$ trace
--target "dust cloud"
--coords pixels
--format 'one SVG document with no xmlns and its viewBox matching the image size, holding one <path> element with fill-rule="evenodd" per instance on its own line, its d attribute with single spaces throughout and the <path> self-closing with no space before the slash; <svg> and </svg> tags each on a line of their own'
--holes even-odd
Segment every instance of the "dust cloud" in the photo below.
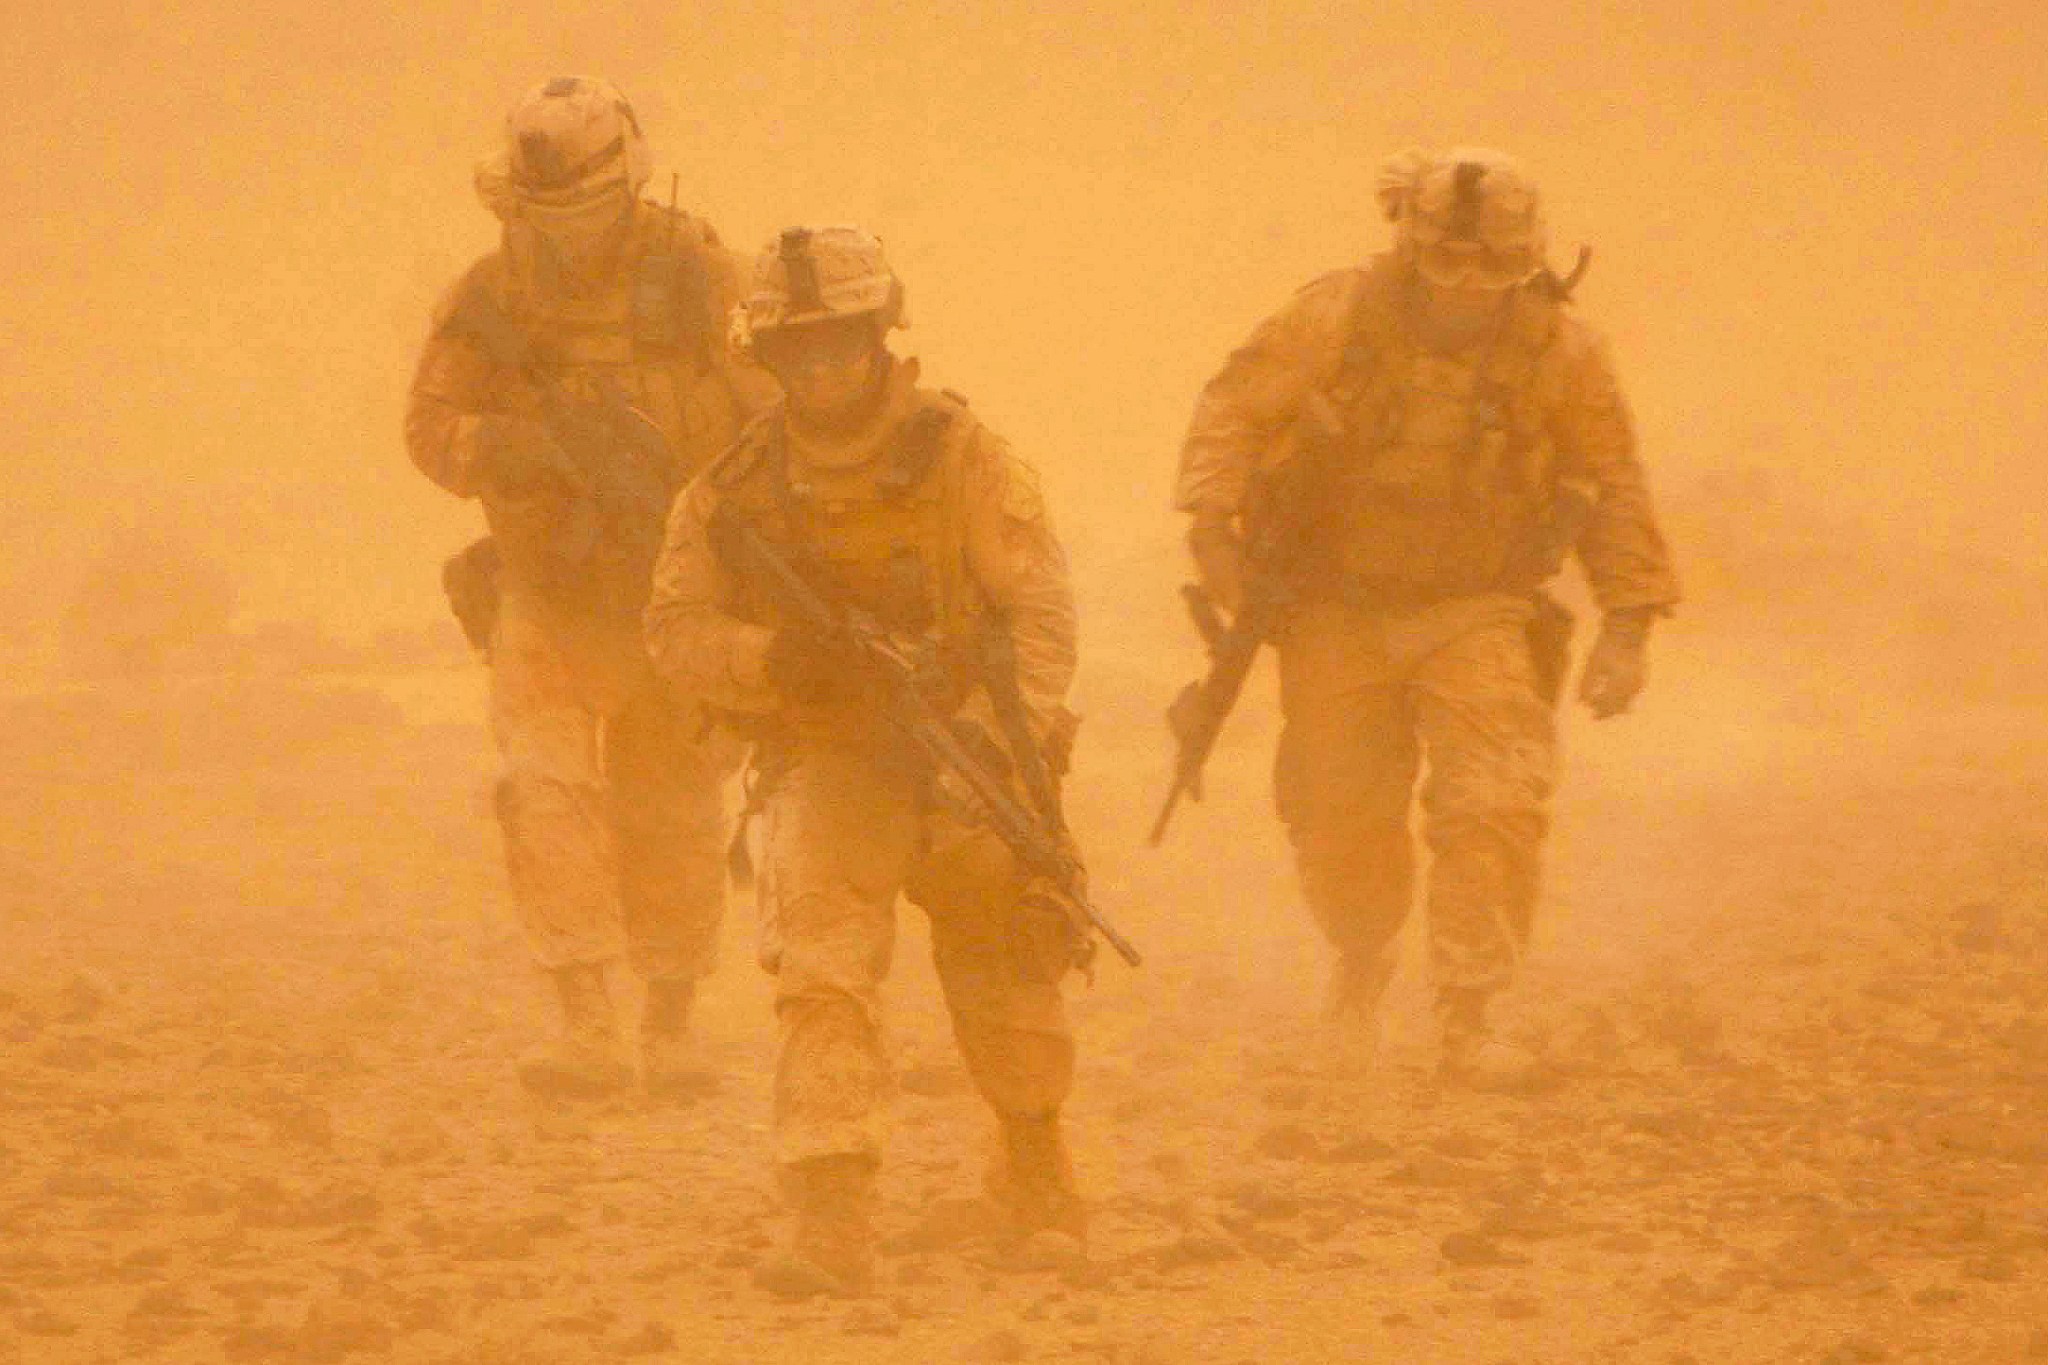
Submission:
<svg viewBox="0 0 2048 1365">
<path fill-rule="evenodd" d="M 2013 1361 L 2048 1354 L 2047 728 L 2048 506 L 2048 165 L 2036 2 L 1863 7 L 1638 2 L 1181 5 L 425 3 L 388 10 L 223 0 L 154 9 L 96 1 L 11 15 L 0 143 L 0 430 L 10 479 L 0 506 L 0 963 L 0 1361 L 290 1361 L 875 1360 Z M 903 1091 L 882 1197 L 884 1292 L 854 1305 L 771 1306 L 746 1281 L 776 1225 L 765 1134 L 770 1008 L 738 900 L 701 1030 L 724 1091 L 687 1111 L 534 1113 L 506 1063 L 544 1024 L 501 890 L 479 675 L 444 616 L 436 569 L 478 521 L 409 467 L 398 437 L 405 382 L 436 296 L 494 235 L 469 180 L 515 94 L 558 71 L 605 73 L 626 89 L 684 203 L 745 250 L 792 221 L 857 221 L 881 233 L 910 291 L 908 346 L 1041 469 L 1083 600 L 1082 738 L 1072 800 L 1101 898 L 1152 958 L 1076 995 L 1084 1063 L 1071 1121 L 1095 1222 L 1095 1266 L 1064 1278 L 998 1275 L 961 1232 L 985 1140 L 908 916 L 893 1001 Z M 1323 967 L 1266 794 L 1276 704 L 1262 677 L 1166 851 L 1140 847 L 1169 760 L 1158 710 L 1200 660 L 1172 594 L 1185 569 L 1167 488 L 1192 394 L 1230 346 L 1299 284 L 1379 246 L 1370 182 L 1384 153 L 1463 141 L 1507 147 L 1540 177 L 1558 254 L 1595 247 L 1582 308 L 1611 339 L 1690 596 L 1655 642 L 1651 693 L 1626 721 L 1567 724 L 1568 766 L 1524 1012 L 1565 1083 L 1531 1100 L 1437 1094 L 1417 1061 L 1362 1089 L 1324 1082 L 1310 1016 Z M 1419 963 L 1397 985 L 1392 1057 L 1425 1053 Z"/>
</svg>

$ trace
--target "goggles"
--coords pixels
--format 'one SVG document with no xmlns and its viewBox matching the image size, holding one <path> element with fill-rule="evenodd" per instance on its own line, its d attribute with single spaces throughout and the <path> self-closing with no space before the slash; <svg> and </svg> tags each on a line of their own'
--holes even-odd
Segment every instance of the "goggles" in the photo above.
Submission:
<svg viewBox="0 0 2048 1365">
<path fill-rule="evenodd" d="M 848 368 L 868 358 L 878 346 L 878 335 L 873 316 L 866 313 L 755 332 L 751 341 L 756 356 L 772 370 L 795 372 L 824 371 Z"/>
<path fill-rule="evenodd" d="M 520 189 L 516 191 L 517 215 L 538 230 L 551 236 L 573 236 L 604 230 L 618 222 L 630 207 L 632 196 L 625 179 L 616 179 L 563 191 L 535 192 Z"/>
<path fill-rule="evenodd" d="M 1475 287 L 1505 289 L 1521 284 L 1536 274 L 1539 265 L 1534 252 L 1525 247 L 1498 248 L 1474 241 L 1457 240 L 1418 244 L 1414 262 L 1419 274 L 1430 283 L 1442 287 Z"/>
</svg>

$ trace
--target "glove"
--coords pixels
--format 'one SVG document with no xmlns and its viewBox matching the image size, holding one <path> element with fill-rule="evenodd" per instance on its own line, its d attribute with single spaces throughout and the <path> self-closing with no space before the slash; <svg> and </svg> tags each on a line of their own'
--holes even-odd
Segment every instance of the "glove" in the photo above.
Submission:
<svg viewBox="0 0 2048 1365">
<path fill-rule="evenodd" d="M 859 654 L 843 641 L 806 630 L 783 628 L 772 637 L 763 656 L 762 668 L 767 681 L 785 700 L 799 705 L 820 706 L 849 698 L 860 686 L 863 667 Z"/>
<path fill-rule="evenodd" d="M 1607 613 L 1585 665 L 1578 690 L 1579 698 L 1598 720 L 1626 713 L 1644 686 L 1647 672 L 1646 644 L 1655 615 L 1654 608 L 1632 608 Z"/>
<path fill-rule="evenodd" d="M 1012 942 L 1020 974 L 1028 981 L 1057 984 L 1070 970 L 1091 971 L 1095 946 L 1094 938 L 1080 927 L 1081 913 L 1074 899 L 1048 878 L 1033 875 L 1020 895 L 1013 917 Z"/>
<path fill-rule="evenodd" d="M 488 414 L 483 418 L 476 436 L 479 484 L 494 496 L 520 500 L 549 494 L 574 495 L 582 491 L 585 481 L 580 471 L 545 423 L 535 418 L 508 414 Z"/>
<path fill-rule="evenodd" d="M 1239 536 L 1228 520 L 1211 513 L 1199 514 L 1190 532 L 1188 540 L 1202 588 L 1216 607 L 1233 618 L 1239 613 L 1244 603 L 1246 570 L 1245 552 Z"/>
</svg>

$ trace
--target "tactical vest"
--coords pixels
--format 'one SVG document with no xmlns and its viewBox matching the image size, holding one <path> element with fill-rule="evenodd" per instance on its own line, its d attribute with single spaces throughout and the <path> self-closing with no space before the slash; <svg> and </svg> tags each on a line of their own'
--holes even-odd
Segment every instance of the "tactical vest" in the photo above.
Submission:
<svg viewBox="0 0 2048 1365">
<path fill-rule="evenodd" d="M 978 675 L 979 644 L 988 609 L 985 595 L 971 574 L 967 553 L 966 458 L 977 424 L 957 400 L 922 390 L 871 459 L 846 468 L 795 468 L 790 455 L 785 410 L 779 406 L 764 416 L 709 474 L 727 510 L 754 528 L 836 605 L 852 608 L 898 637 L 933 645 L 940 668 L 963 697 Z M 740 587 L 733 614 L 773 628 L 785 624 L 771 599 L 737 576 Z"/>
<path fill-rule="evenodd" d="M 737 412 L 713 372 L 723 344 L 722 300 L 707 253 L 717 249 L 717 237 L 707 226 L 667 209 L 643 202 L 638 208 L 619 268 L 600 290 L 572 294 L 543 287 L 531 243 L 515 232 L 507 246 L 495 291 L 509 319 L 529 335 L 537 363 L 571 391 L 589 398 L 601 385 L 613 385 L 663 433 L 677 464 L 671 475 L 677 486 L 729 442 Z"/>
<path fill-rule="evenodd" d="M 1319 560 L 1334 592 L 1367 603 L 1424 601 L 1491 591 L 1533 589 L 1522 567 L 1547 536 L 1558 464 L 1545 421 L 1545 363 L 1556 331 L 1557 303 L 1524 290 L 1496 336 L 1469 355 L 1444 358 L 1417 343 L 1408 320 L 1412 285 L 1394 262 L 1382 258 L 1362 274 L 1338 368 L 1327 389 L 1343 422 L 1325 477 Z"/>
</svg>

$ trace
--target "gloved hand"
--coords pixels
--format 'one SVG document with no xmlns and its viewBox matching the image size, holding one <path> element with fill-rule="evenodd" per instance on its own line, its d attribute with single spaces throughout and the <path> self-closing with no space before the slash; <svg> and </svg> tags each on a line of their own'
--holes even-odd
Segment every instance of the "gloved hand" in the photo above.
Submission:
<svg viewBox="0 0 2048 1365">
<path fill-rule="evenodd" d="M 1071 895 L 1045 876 L 1032 876 L 1020 895 L 1013 920 L 1013 943 L 1020 970 L 1027 980 L 1052 983 L 1061 980 L 1069 970 L 1091 971 L 1096 943 L 1092 934 L 1083 928 L 1083 915 Z M 1078 889 L 1085 895 L 1085 874 Z"/>
<path fill-rule="evenodd" d="M 804 629 L 782 628 L 770 640 L 761 664 L 768 683 L 786 700 L 801 705 L 822 706 L 848 697 L 861 686 L 863 669 L 861 658 L 848 642 Z"/>
<path fill-rule="evenodd" d="M 1201 585 L 1213 604 L 1233 619 L 1242 609 L 1245 595 L 1246 557 L 1241 539 L 1227 518 L 1213 513 L 1200 513 L 1190 530 L 1188 541 Z"/>
<path fill-rule="evenodd" d="M 586 482 L 580 470 L 542 420 L 527 416 L 493 413 L 483 417 L 476 436 L 478 485 L 486 492 L 499 498 L 524 499 L 550 495 L 571 497 L 581 492 Z"/>
<path fill-rule="evenodd" d="M 1586 663 L 1577 692 L 1580 699 L 1598 720 L 1625 713 L 1643 688 L 1647 675 L 1646 645 L 1655 614 L 1654 608 L 1630 608 L 1607 613 Z"/>
</svg>

